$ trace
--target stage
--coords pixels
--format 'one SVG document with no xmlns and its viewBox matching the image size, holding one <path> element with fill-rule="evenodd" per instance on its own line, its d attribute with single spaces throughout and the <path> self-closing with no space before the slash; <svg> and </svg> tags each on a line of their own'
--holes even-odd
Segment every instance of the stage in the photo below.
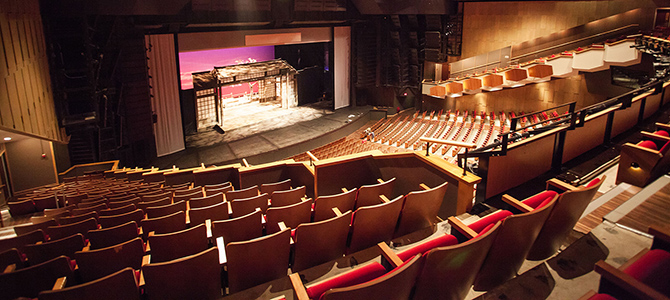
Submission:
<svg viewBox="0 0 670 300">
<path fill-rule="evenodd" d="M 232 163 L 241 163 L 242 158 L 246 158 L 250 164 L 259 164 L 283 159 L 323 145 L 348 135 L 368 123 L 370 119 L 368 112 L 373 108 L 369 106 L 347 107 L 334 111 L 326 107 L 331 107 L 332 103 L 324 101 L 287 109 L 255 104 L 250 106 L 239 105 L 239 109 L 246 110 L 243 117 L 227 119 L 228 111 L 224 115 L 224 134 L 220 134 L 210 128 L 185 137 L 186 143 L 186 149 L 177 153 L 157 158 L 151 165 L 155 167 L 167 168 L 177 165 L 183 168 L 199 166 L 202 162 L 206 165 L 222 165 Z"/>
</svg>

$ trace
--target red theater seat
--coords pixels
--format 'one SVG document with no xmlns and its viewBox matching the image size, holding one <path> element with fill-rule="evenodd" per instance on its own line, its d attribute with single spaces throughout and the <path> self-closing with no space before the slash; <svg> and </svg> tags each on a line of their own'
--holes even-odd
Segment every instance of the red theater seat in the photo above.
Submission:
<svg viewBox="0 0 670 300">
<path fill-rule="evenodd" d="M 366 282 L 379 277 L 386 273 L 386 269 L 378 262 L 374 262 L 364 266 L 358 267 L 348 272 L 344 273 L 307 287 L 306 290 L 310 299 L 320 299 L 322 294 L 330 289 L 354 285 Z"/>
<path fill-rule="evenodd" d="M 411 259 L 414 255 L 419 254 L 423 254 L 434 248 L 441 247 L 449 246 L 453 245 L 458 244 L 458 240 L 452 235 L 446 234 L 437 238 L 426 241 L 418 244 L 396 254 L 404 261 Z"/>
<path fill-rule="evenodd" d="M 670 296 L 670 276 L 668 276 L 667 271 L 670 267 L 670 253 L 660 249 L 655 249 L 647 252 L 622 271 L 627 274 L 651 287 L 667 296 Z"/>
<path fill-rule="evenodd" d="M 654 150 L 658 150 L 657 146 L 654 142 L 649 140 L 645 140 L 638 143 L 637 145 L 642 147 Z"/>
</svg>

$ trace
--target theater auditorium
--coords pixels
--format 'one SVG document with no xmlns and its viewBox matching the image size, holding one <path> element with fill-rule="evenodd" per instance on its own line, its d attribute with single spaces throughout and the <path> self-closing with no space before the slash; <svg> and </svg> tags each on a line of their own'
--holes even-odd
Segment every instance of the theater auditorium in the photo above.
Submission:
<svg viewBox="0 0 670 300">
<path fill-rule="evenodd" d="M 669 299 L 670 289 L 670 0 L 557 1 L 385 0 L 0 0 L 0 300 L 9 299 L 315 299 Z"/>
</svg>

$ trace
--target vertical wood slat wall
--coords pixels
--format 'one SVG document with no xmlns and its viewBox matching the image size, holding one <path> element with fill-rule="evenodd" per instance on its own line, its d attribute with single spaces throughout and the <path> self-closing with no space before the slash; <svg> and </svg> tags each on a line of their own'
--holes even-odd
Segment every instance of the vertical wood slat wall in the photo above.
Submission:
<svg viewBox="0 0 670 300">
<path fill-rule="evenodd" d="M 54 140 L 61 140 L 59 128 L 55 110 L 44 35 L 38 0 L 0 0 L 0 39 L 2 43 L 0 50 L 0 128 L 14 130 Z"/>
</svg>

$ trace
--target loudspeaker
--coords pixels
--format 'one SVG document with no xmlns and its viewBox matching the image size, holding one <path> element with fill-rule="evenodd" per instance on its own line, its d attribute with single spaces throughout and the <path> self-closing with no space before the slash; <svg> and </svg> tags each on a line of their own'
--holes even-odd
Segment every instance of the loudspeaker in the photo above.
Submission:
<svg viewBox="0 0 670 300">
<path fill-rule="evenodd" d="M 213 127 L 213 130 L 220 134 L 224 134 L 225 133 L 224 129 L 217 124 Z"/>
</svg>

